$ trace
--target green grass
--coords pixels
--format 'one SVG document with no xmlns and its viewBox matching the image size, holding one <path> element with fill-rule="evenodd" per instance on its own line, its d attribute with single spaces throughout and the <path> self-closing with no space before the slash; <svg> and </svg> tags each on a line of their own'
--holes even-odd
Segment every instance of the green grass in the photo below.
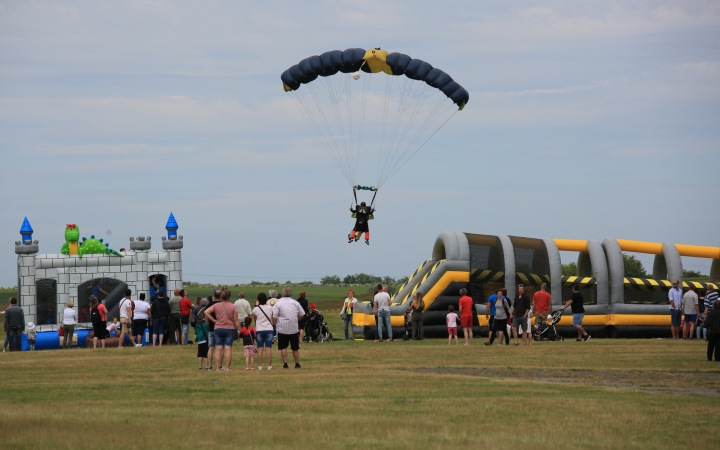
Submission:
<svg viewBox="0 0 720 450">
<path fill-rule="evenodd" d="M 487 445 L 503 448 L 712 448 L 720 434 L 715 422 L 720 412 L 720 363 L 705 362 L 703 343 L 665 340 L 598 340 L 587 343 L 537 343 L 530 347 L 483 347 L 478 339 L 473 347 L 448 347 L 444 339 L 419 342 L 372 343 L 359 341 L 305 344 L 301 347 L 302 370 L 281 371 L 278 351 L 274 353 L 274 372 L 243 371 L 244 362 L 237 347 L 232 372 L 198 372 L 194 347 L 53 351 L 1 354 L 0 365 L 4 385 L 0 400 L 0 433 L 4 448 L 341 448 L 476 448 Z"/>
</svg>

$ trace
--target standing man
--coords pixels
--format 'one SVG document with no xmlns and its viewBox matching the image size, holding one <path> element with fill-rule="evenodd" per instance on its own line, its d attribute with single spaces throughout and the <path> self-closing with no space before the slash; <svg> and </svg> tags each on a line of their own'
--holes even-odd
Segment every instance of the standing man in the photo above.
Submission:
<svg viewBox="0 0 720 450">
<path fill-rule="evenodd" d="M 130 338 L 131 343 L 133 343 L 132 336 L 132 300 L 130 299 L 131 293 L 131 289 L 126 289 L 124 298 L 121 300 L 119 308 L 120 314 L 121 331 L 118 348 L 122 348 L 124 343 L 126 333 Z"/>
<path fill-rule="evenodd" d="M 186 339 L 189 334 L 190 318 L 190 314 L 193 309 L 193 304 L 191 300 L 187 298 L 187 294 L 184 289 L 180 291 L 180 295 L 181 299 L 179 303 L 180 314 L 181 330 L 181 336 L 180 345 L 186 345 Z"/>
<path fill-rule="evenodd" d="M 530 311 L 530 299 L 524 292 L 524 285 L 520 284 L 517 287 L 517 292 L 511 312 L 512 318 L 512 331 L 516 346 L 519 345 L 518 340 L 518 327 L 520 327 L 522 331 L 522 345 L 530 345 L 531 341 L 528 323 L 528 318 Z"/>
<path fill-rule="evenodd" d="M 238 312 L 238 318 L 241 324 L 243 324 L 246 317 L 252 314 L 252 309 L 249 303 L 245 298 L 245 294 L 242 292 L 240 292 L 238 300 L 234 304 Z"/>
<path fill-rule="evenodd" d="M 564 306 L 559 310 L 563 310 L 570 306 L 573 314 L 573 325 L 578 331 L 578 337 L 575 341 L 585 341 L 589 340 L 591 336 L 585 332 L 582 326 L 582 322 L 585 312 L 583 304 L 584 300 L 582 294 L 579 293 L 580 288 L 578 284 L 572 284 L 572 294 L 570 298 Z"/>
<path fill-rule="evenodd" d="M 463 330 L 465 342 L 465 346 L 471 345 L 472 341 L 472 331 L 474 308 L 474 304 L 472 298 L 467 295 L 467 290 L 463 287 L 459 292 L 460 296 L 459 303 L 459 307 L 461 326 Z"/>
<path fill-rule="evenodd" d="M 391 324 L 390 305 L 391 298 L 388 292 L 388 287 L 380 284 L 377 286 L 379 291 L 374 297 L 374 301 L 378 309 L 378 319 L 377 324 L 378 340 L 375 342 L 382 342 L 382 328 L 384 322 L 388 332 L 388 342 L 393 342 L 393 333 Z"/>
<path fill-rule="evenodd" d="M 288 369 L 287 358 L 287 350 L 288 344 L 291 348 L 295 364 L 295 369 L 300 369 L 299 356 L 299 342 L 298 321 L 304 317 L 304 311 L 298 302 L 291 298 L 292 290 L 290 286 L 283 287 L 283 297 L 278 300 L 273 307 L 273 316 L 272 320 L 276 327 L 278 335 L 278 348 L 281 352 L 281 356 L 283 360 L 283 369 Z"/>
<path fill-rule="evenodd" d="M 719 292 L 714 291 L 713 285 L 708 283 L 706 287 L 706 292 L 705 296 L 700 298 L 703 302 L 703 313 L 706 317 L 709 311 L 713 309 L 713 305 L 714 301 L 720 298 Z"/>
<path fill-rule="evenodd" d="M 5 311 L 4 322 L 4 326 L 9 342 L 9 351 L 22 351 L 22 334 L 25 329 L 24 310 L 17 305 L 17 298 L 10 298 L 10 306 Z"/>
<path fill-rule="evenodd" d="M 552 305 L 551 296 L 547 291 L 547 283 L 542 283 L 539 291 L 534 294 L 532 302 L 533 304 L 533 310 L 535 314 L 535 325 L 539 326 L 546 323 L 546 317 L 550 314 Z"/>
<path fill-rule="evenodd" d="M 181 324 L 180 303 L 182 299 L 180 295 L 180 289 L 174 289 L 174 296 L 169 301 L 170 313 L 169 334 L 170 332 L 169 343 L 177 345 L 179 341 L 181 329 Z"/>
<path fill-rule="evenodd" d="M 679 328 L 681 323 L 682 313 L 681 307 L 683 294 L 682 290 L 679 286 L 679 281 L 675 279 L 672 283 L 672 287 L 668 292 L 668 296 L 670 305 L 671 323 L 671 331 L 673 339 L 679 339 Z"/>
<path fill-rule="evenodd" d="M 695 291 L 695 287 L 692 283 L 688 283 L 690 289 L 682 296 L 682 310 L 684 314 L 684 318 L 683 339 L 689 339 L 693 337 L 694 333 L 695 323 L 699 314 L 698 297 Z"/>
</svg>

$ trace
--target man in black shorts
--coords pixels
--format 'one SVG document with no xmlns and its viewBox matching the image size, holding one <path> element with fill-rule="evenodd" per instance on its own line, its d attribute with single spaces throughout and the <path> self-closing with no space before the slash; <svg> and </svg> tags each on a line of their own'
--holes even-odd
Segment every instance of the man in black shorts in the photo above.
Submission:
<svg viewBox="0 0 720 450">
<path fill-rule="evenodd" d="M 287 348 L 289 344 L 292 351 L 296 369 L 300 369 L 299 356 L 299 332 L 298 325 L 299 319 L 304 318 L 305 314 L 301 305 L 291 297 L 292 293 L 291 287 L 285 286 L 283 289 L 283 297 L 278 300 L 273 307 L 273 316 L 272 320 L 276 327 L 278 335 L 278 348 L 281 352 L 281 356 L 283 360 L 283 369 L 288 369 L 287 358 Z"/>
</svg>

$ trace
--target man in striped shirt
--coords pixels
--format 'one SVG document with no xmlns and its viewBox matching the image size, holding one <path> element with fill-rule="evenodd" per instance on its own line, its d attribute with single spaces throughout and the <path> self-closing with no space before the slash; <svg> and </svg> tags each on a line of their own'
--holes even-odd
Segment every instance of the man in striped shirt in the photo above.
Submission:
<svg viewBox="0 0 720 450">
<path fill-rule="evenodd" d="M 298 321 L 304 317 L 305 313 L 301 305 L 291 297 L 292 291 L 290 286 L 283 287 L 283 297 L 278 300 L 273 306 L 273 316 L 272 320 L 276 327 L 278 338 L 278 348 L 281 352 L 281 356 L 283 360 L 283 369 L 288 369 L 287 358 L 287 349 L 288 345 L 291 347 L 296 369 L 300 369 L 299 358 L 299 336 Z"/>
<path fill-rule="evenodd" d="M 708 283 L 706 287 L 706 292 L 705 296 L 700 298 L 700 299 L 704 301 L 704 308 L 703 315 L 707 316 L 708 312 L 713 309 L 713 305 L 714 301 L 718 299 L 720 296 L 718 292 L 714 291 L 713 285 Z"/>
</svg>

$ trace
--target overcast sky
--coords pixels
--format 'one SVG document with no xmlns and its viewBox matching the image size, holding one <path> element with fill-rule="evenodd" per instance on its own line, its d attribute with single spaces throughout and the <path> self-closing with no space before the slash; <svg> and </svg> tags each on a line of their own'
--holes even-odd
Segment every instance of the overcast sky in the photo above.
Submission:
<svg viewBox="0 0 720 450">
<path fill-rule="evenodd" d="M 144 0 L 135 2 L 82 2 L 0 1 L 0 236 L 0 286 L 16 285 L 15 243 L 24 215 L 30 220 L 43 253 L 59 253 L 66 223 L 77 223 L 83 236 L 104 237 L 115 250 L 129 245 L 128 236 L 151 235 L 157 251 L 169 213 L 173 211 L 185 240 L 183 253 L 185 281 L 223 282 L 319 280 L 323 275 L 361 272 L 405 277 L 430 255 L 436 236 L 446 230 L 526 236 L 601 240 L 607 237 L 718 246 L 720 139 L 720 2 L 711 1 L 593 1 L 493 2 L 459 1 L 193 2 Z M 376 220 L 371 223 L 372 245 L 346 243 L 351 227 L 348 184 L 317 141 L 283 89 L 279 75 L 306 56 L 353 47 L 380 47 L 425 60 L 449 73 L 470 92 L 470 101 L 384 188 L 378 198 Z M 708 272 L 710 262 L 687 258 L 686 268 Z"/>
</svg>

